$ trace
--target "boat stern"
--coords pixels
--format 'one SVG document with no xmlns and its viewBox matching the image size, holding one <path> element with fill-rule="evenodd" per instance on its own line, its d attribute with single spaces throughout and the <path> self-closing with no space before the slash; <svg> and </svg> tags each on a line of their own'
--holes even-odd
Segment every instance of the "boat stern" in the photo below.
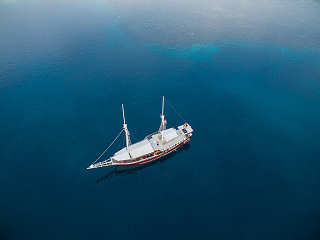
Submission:
<svg viewBox="0 0 320 240">
<path fill-rule="evenodd" d="M 186 122 L 184 124 L 178 127 L 178 129 L 182 131 L 184 135 L 185 133 L 186 137 L 191 137 L 193 132 L 193 130 L 191 126 Z"/>
</svg>

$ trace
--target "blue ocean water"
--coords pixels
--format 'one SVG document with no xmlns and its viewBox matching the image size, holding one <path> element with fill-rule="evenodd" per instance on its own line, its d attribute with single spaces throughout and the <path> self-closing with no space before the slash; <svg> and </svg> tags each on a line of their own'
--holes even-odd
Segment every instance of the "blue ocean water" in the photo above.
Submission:
<svg viewBox="0 0 320 240">
<path fill-rule="evenodd" d="M 0 239 L 195 239 L 320 239 L 320 150 L 319 146 L 320 128 L 320 28 L 319 1 L 270 1 L 266 9 L 264 1 L 243 1 L 241 6 L 233 0 L 219 1 L 215 4 L 208 1 L 186 1 L 182 8 L 179 1 L 159 3 L 142 1 L 80 1 L 76 3 L 65 1 L 7 1 L 0 2 L 0 211 Z M 144 168 L 121 172 L 110 168 L 87 171 L 86 168 L 120 131 L 122 126 L 121 103 L 125 103 L 128 126 L 134 142 L 159 128 L 162 94 L 195 129 L 193 141 L 182 150 L 169 157 Z M 167 104 L 166 115 L 169 126 L 175 126 L 182 121 Z M 123 138 L 111 149 L 110 154 L 122 147 Z"/>
</svg>

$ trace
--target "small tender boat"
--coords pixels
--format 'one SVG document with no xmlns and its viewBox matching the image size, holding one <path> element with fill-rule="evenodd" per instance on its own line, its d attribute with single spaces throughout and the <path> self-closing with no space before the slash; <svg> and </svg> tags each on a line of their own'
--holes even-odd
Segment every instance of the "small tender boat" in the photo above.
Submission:
<svg viewBox="0 0 320 240">
<path fill-rule="evenodd" d="M 190 125 L 186 122 L 176 128 L 166 128 L 167 121 L 165 120 L 164 111 L 164 96 L 162 99 L 162 111 L 160 116 L 161 120 L 161 124 L 158 131 L 147 136 L 141 141 L 131 144 L 130 135 L 126 122 L 125 118 L 124 107 L 122 103 L 123 124 L 123 128 L 118 135 L 111 144 L 87 169 L 97 168 L 111 166 L 121 166 L 136 165 L 148 163 L 155 160 L 167 155 L 176 150 L 191 140 L 193 130 Z M 126 145 L 124 148 L 117 152 L 111 157 L 103 161 L 97 162 L 105 153 L 123 132 L 125 133 Z"/>
</svg>

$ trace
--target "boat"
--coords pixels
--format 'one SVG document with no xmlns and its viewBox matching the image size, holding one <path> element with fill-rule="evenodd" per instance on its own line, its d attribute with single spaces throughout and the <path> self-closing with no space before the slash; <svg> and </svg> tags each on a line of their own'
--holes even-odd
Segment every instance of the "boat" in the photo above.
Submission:
<svg viewBox="0 0 320 240">
<path fill-rule="evenodd" d="M 165 100 L 163 95 L 162 100 L 161 122 L 159 130 L 153 133 L 148 135 L 142 140 L 133 144 L 131 142 L 130 135 L 125 117 L 124 107 L 122 103 L 123 126 L 122 130 L 108 147 L 87 169 L 92 169 L 111 166 L 122 166 L 139 165 L 149 163 L 165 156 L 177 150 L 184 145 L 191 141 L 191 137 L 193 133 L 193 130 L 189 123 L 185 122 L 181 125 L 175 128 L 166 128 L 167 124 L 164 113 L 164 108 Z M 125 135 L 126 146 L 105 160 L 98 162 L 105 153 L 119 137 L 123 132 Z"/>
</svg>

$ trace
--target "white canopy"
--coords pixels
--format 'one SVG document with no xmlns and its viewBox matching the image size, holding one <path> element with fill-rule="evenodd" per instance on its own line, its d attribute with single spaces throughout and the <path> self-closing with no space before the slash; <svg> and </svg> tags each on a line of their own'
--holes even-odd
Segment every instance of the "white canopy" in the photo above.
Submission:
<svg viewBox="0 0 320 240">
<path fill-rule="evenodd" d="M 124 148 L 119 151 L 115 153 L 113 157 L 117 160 L 126 160 L 130 159 L 130 157 L 127 151 L 126 147 Z"/>
<path fill-rule="evenodd" d="M 129 146 L 129 151 L 132 158 L 136 158 L 145 155 L 154 151 L 153 147 L 147 139 L 141 141 L 136 143 Z M 130 159 L 129 153 L 128 152 L 126 148 L 124 148 L 117 152 L 116 152 L 114 156 L 113 157 L 117 160 L 126 160 Z"/>
<path fill-rule="evenodd" d="M 154 150 L 152 146 L 148 140 L 146 139 L 145 139 L 141 141 L 129 146 L 129 151 L 132 157 L 134 158 L 145 155 L 146 154 L 153 152 Z"/>
<path fill-rule="evenodd" d="M 172 128 L 168 128 L 170 129 L 163 130 L 162 133 L 163 136 L 165 141 L 169 142 L 171 140 L 177 137 L 178 137 L 178 135 L 176 129 Z"/>
</svg>

